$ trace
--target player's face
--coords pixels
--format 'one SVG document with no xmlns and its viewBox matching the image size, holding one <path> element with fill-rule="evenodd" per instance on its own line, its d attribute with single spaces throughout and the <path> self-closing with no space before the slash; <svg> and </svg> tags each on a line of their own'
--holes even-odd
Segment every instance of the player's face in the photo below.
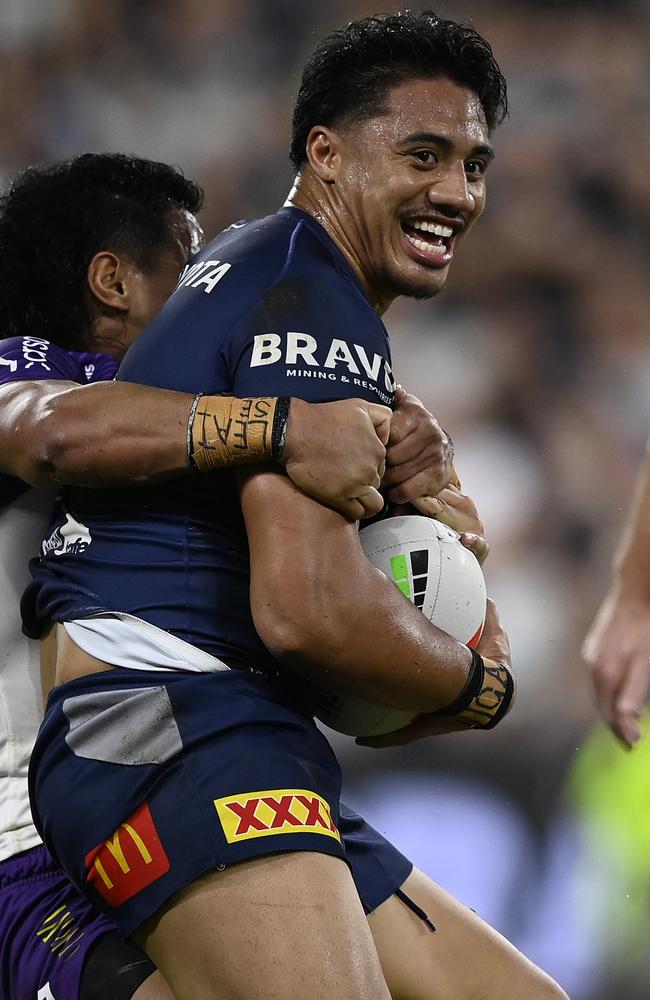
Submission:
<svg viewBox="0 0 650 1000">
<path fill-rule="evenodd" d="M 340 190 L 348 218 L 345 226 L 376 306 L 383 310 L 397 294 L 427 298 L 442 290 L 456 250 L 482 212 L 485 204 L 485 172 L 493 155 L 483 110 L 476 94 L 446 78 L 407 81 L 390 90 L 387 113 L 362 123 L 343 136 Z"/>
</svg>

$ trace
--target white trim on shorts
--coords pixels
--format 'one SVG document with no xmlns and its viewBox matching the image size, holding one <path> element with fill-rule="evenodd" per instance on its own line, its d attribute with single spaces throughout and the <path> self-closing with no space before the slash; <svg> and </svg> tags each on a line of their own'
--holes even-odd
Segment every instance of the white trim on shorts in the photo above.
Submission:
<svg viewBox="0 0 650 1000">
<path fill-rule="evenodd" d="M 78 646 L 91 655 L 109 664 L 130 669 L 165 671 L 215 672 L 230 670 L 228 666 L 219 659 L 172 634 L 146 621 L 131 615 L 119 612 L 107 612 L 65 622 L 63 626 L 70 637 Z"/>
</svg>

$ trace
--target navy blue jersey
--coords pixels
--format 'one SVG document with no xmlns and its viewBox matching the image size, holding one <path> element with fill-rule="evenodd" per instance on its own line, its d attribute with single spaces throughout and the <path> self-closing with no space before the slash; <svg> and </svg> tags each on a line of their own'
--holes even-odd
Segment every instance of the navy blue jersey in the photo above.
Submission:
<svg viewBox="0 0 650 1000">
<path fill-rule="evenodd" d="M 104 354 L 69 351 L 41 338 L 21 336 L 0 340 L 0 385 L 27 380 L 65 380 L 83 384 L 112 379 L 116 374 L 118 365 L 114 358 Z M 6 506 L 28 489 L 29 485 L 16 478 L 0 473 L 0 509 Z"/>
<path fill-rule="evenodd" d="M 231 227 L 211 242 L 185 271 L 172 297 L 125 357 L 118 378 L 188 392 L 243 396 L 293 395 L 315 403 L 354 396 L 392 405 L 394 394 L 388 335 L 344 257 L 314 218 L 295 208 L 284 208 L 271 217 Z M 225 470 L 144 488 L 106 490 L 66 489 L 62 520 L 84 544 L 66 552 L 56 543 L 34 569 L 35 583 L 23 604 L 28 633 L 37 634 L 45 619 L 68 620 L 106 611 L 126 612 L 155 624 L 234 666 L 276 670 L 277 666 L 255 632 L 250 609 L 248 545 L 233 472 Z"/>
</svg>

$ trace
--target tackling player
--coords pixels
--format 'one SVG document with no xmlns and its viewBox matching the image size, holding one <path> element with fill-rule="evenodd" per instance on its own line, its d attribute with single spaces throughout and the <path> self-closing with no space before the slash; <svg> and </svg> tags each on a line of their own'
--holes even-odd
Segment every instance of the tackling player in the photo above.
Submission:
<svg viewBox="0 0 650 1000">
<path fill-rule="evenodd" d="M 33 633 L 53 618 L 57 681 L 32 760 L 31 789 L 38 822 L 47 842 L 84 894 L 145 945 L 180 998 L 337 996 L 341 1000 L 466 997 L 539 1000 L 565 996 L 559 988 L 480 921 L 431 883 L 367 825 L 340 805 L 341 771 L 309 714 L 311 683 L 325 677 L 328 687 L 425 714 L 400 739 L 476 725 L 479 706 L 492 726 L 505 715 L 513 693 L 507 639 L 491 607 L 478 655 L 435 628 L 364 559 L 353 524 L 297 492 L 286 477 L 258 469 L 237 478 L 231 473 L 137 490 L 68 490 L 23 607 Z M 128 354 L 121 377 L 190 392 L 274 393 L 293 385 L 314 402 L 360 394 L 370 401 L 394 402 L 389 343 L 379 315 L 399 293 L 423 298 L 442 290 L 454 251 L 483 210 L 490 132 L 505 114 L 505 85 L 488 45 L 474 30 L 431 15 L 403 12 L 356 22 L 322 41 L 307 64 L 294 117 L 293 159 L 299 174 L 290 204 L 269 218 L 222 233 L 190 267 L 164 311 Z M 210 420 L 214 403 L 199 402 L 200 421 Z M 103 790 L 91 813 L 86 806 L 98 786 Z"/>
<path fill-rule="evenodd" d="M 123 352 L 171 292 L 200 233 L 194 214 L 202 201 L 199 187 L 168 166 L 128 157 L 90 154 L 50 168 L 30 170 L 16 180 L 0 206 L 0 238 L 5 264 L 0 280 L 0 321 L 13 338 L 0 342 L 0 379 L 9 380 L 0 391 L 0 550 L 2 599 L 0 610 L 0 801 L 0 994 L 7 1000 L 23 997 L 61 1000 L 152 999 L 170 995 L 145 954 L 116 936 L 113 924 L 91 909 L 49 858 L 31 821 L 27 791 L 27 764 L 42 713 L 36 644 L 20 635 L 18 601 L 27 580 L 27 562 L 45 531 L 53 498 L 52 489 L 35 492 L 27 484 L 147 481 L 188 471 L 187 430 L 194 397 L 132 385 L 99 382 L 113 377 Z M 290 475 L 312 493 L 353 516 L 376 511 L 382 502 L 376 489 L 385 450 L 373 427 L 387 435 L 389 410 L 361 401 L 318 407 L 292 400 L 281 459 Z M 246 460 L 241 438 L 228 435 L 225 421 L 218 455 L 210 450 L 211 463 Z M 267 418 L 276 401 L 264 403 Z M 447 474 L 443 460 L 436 473 Z M 224 399 L 224 407 L 242 402 Z"/>
</svg>

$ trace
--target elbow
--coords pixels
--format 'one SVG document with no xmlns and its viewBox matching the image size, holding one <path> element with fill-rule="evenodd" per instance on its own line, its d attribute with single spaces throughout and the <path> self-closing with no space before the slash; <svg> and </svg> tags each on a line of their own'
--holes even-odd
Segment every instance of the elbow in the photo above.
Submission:
<svg viewBox="0 0 650 1000">
<path fill-rule="evenodd" d="M 297 669 L 303 666 L 322 665 L 334 652 L 336 646 L 332 616 L 324 604 L 322 597 L 315 603 L 305 594 L 293 594 L 285 590 L 281 595 L 275 595 L 252 601 L 253 617 L 256 629 L 262 641 L 272 655 L 282 662 Z"/>
<path fill-rule="evenodd" d="M 74 402 L 74 390 L 61 392 L 44 403 L 33 435 L 37 443 L 32 458 L 32 463 L 40 483 L 75 484 L 84 482 L 83 475 L 89 464 L 90 457 L 97 445 L 96 439 L 91 442 L 87 419 L 75 409 Z M 110 439 L 110 431 L 106 434 Z"/>
<path fill-rule="evenodd" d="M 53 419 L 43 419 L 34 433 L 34 441 L 28 458 L 31 475 L 31 485 L 45 485 L 49 483 L 64 483 L 66 479 L 66 470 L 69 460 L 70 445 L 69 438 Z"/>
<path fill-rule="evenodd" d="M 17 476 L 25 482 L 34 487 L 46 486 L 57 480 L 56 454 L 57 456 L 56 442 L 51 433 L 51 428 L 41 420 L 32 418 L 28 420 L 21 420 L 16 423 L 13 429 L 11 450 L 16 459 L 5 465 L 3 462 L 3 470 Z"/>
</svg>

